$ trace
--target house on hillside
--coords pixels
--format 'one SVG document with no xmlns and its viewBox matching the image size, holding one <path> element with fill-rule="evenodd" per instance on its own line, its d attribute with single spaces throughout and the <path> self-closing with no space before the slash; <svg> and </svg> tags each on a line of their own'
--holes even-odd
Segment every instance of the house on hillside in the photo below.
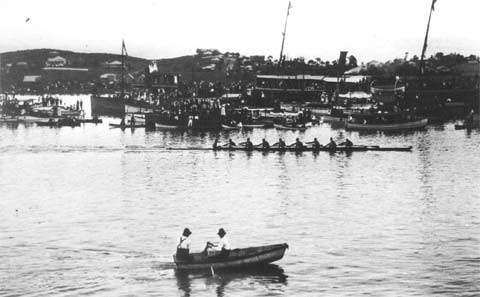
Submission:
<svg viewBox="0 0 480 297">
<path fill-rule="evenodd" d="M 123 62 L 116 60 L 112 61 L 103 63 L 103 66 L 107 68 L 120 68 L 122 67 L 122 63 Z"/>
<path fill-rule="evenodd" d="M 45 66 L 48 67 L 64 67 L 67 63 L 67 59 L 64 58 L 60 56 L 56 56 L 54 57 L 48 58 L 46 62 L 45 61 Z"/>
<path fill-rule="evenodd" d="M 104 81 L 105 82 L 113 82 L 117 81 L 117 75 L 113 73 L 106 73 L 101 75 L 100 76 L 100 80 Z"/>
</svg>

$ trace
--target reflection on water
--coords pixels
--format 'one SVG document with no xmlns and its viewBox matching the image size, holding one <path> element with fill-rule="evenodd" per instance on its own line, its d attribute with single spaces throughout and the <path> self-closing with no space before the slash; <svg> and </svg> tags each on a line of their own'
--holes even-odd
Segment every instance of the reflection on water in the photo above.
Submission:
<svg viewBox="0 0 480 297">
<path fill-rule="evenodd" d="M 255 287 L 257 290 L 270 289 L 274 286 L 277 293 L 282 293 L 282 287 L 287 286 L 287 280 L 288 276 L 285 274 L 283 269 L 278 266 L 273 264 L 263 266 L 244 269 L 236 271 L 215 271 L 213 275 L 211 273 L 199 272 L 174 271 L 177 282 L 178 289 L 183 292 L 183 297 L 196 296 L 192 294 L 192 283 L 203 281 L 206 287 L 215 287 L 216 296 L 220 297 L 229 296 L 225 294 L 227 285 L 231 283 L 235 283 L 232 287 L 247 285 L 251 287 Z"/>
<path fill-rule="evenodd" d="M 331 128 L 326 123 L 301 132 L 270 129 L 208 133 L 109 129 L 108 123 L 120 120 L 105 117 L 102 125 L 87 124 L 76 128 L 52 128 L 21 124 L 0 126 L 0 296 L 71 296 L 88 295 L 127 296 L 319 296 L 347 296 L 372 295 L 376 296 L 479 295 L 480 272 L 480 159 L 478 153 L 480 130 L 454 130 L 453 124 L 405 133 L 377 133 L 363 134 Z M 171 261 L 179 236 L 184 227 L 192 229 L 192 251 L 202 250 L 206 241 L 216 240 L 218 227 L 226 228 L 234 248 L 287 242 L 290 248 L 273 269 L 256 272 L 176 275 Z M 332 137 L 339 142 L 347 137 L 357 144 L 389 146 L 413 146 L 412 152 L 292 153 L 185 151 L 168 151 L 165 147 L 209 147 L 217 135 L 222 143 L 230 138 L 241 143 L 248 136 L 255 144 L 265 138 L 274 143 L 280 137 L 291 143 L 299 136 L 304 142 L 317 137 L 324 144 Z"/>
</svg>

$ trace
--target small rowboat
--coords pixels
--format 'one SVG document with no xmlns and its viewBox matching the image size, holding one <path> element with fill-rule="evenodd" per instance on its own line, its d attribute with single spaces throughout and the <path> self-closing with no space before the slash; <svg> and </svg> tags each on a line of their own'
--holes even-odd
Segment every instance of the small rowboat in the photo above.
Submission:
<svg viewBox="0 0 480 297">
<path fill-rule="evenodd" d="M 56 121 L 50 122 L 36 121 L 38 122 L 35 122 L 37 126 L 44 126 L 51 127 L 55 127 L 57 126 L 57 122 Z"/>
<path fill-rule="evenodd" d="M 177 259 L 176 255 L 173 256 L 177 270 L 192 270 L 227 269 L 240 269 L 259 266 L 268 264 L 283 258 L 285 251 L 289 246 L 285 243 L 283 244 L 279 244 L 230 250 L 227 255 L 221 255 L 220 252 L 208 253 L 191 253 L 189 259 Z"/>
<path fill-rule="evenodd" d="M 231 131 L 234 130 L 239 130 L 243 127 L 239 126 L 230 126 L 223 124 L 221 126 L 223 130 Z"/>
<path fill-rule="evenodd" d="M 128 128 L 145 128 L 145 124 L 137 124 L 133 125 L 129 124 L 124 125 L 111 123 L 108 125 L 112 128 L 119 128 L 123 129 Z"/>
<path fill-rule="evenodd" d="M 306 127 L 300 127 L 286 126 L 278 124 L 274 124 L 274 126 L 276 129 L 283 130 L 300 131 L 303 131 L 307 129 Z"/>
<path fill-rule="evenodd" d="M 182 129 L 183 127 L 179 125 L 168 125 L 156 123 L 155 124 L 156 129 L 163 130 L 171 130 Z"/>
<path fill-rule="evenodd" d="M 265 128 L 265 124 L 243 124 L 242 127 L 245 128 L 249 129 L 256 128 Z"/>
</svg>

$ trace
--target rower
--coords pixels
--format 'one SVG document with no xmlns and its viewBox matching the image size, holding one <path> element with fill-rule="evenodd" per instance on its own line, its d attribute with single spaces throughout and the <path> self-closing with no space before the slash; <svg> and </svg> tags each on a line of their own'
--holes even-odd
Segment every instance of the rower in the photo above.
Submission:
<svg viewBox="0 0 480 297">
<path fill-rule="evenodd" d="M 296 149 L 303 149 L 305 147 L 303 143 L 298 139 L 300 138 L 296 138 L 296 139 L 295 143 L 294 143 L 288 146 L 290 147 L 294 147 Z"/>
<path fill-rule="evenodd" d="M 269 150 L 270 148 L 270 144 L 268 142 L 264 137 L 262 140 L 262 145 L 261 143 L 262 150 Z"/>
<path fill-rule="evenodd" d="M 246 142 L 240 144 L 243 145 L 244 145 L 247 151 L 248 150 L 253 150 L 253 144 L 250 140 L 250 138 L 247 138 Z"/>
<path fill-rule="evenodd" d="M 125 126 L 125 118 L 123 117 L 120 123 L 120 126 Z"/>
<path fill-rule="evenodd" d="M 336 142 L 332 139 L 334 138 L 330 137 L 330 141 L 326 146 L 331 149 L 335 149 L 337 147 Z"/>
<path fill-rule="evenodd" d="M 190 228 L 185 228 L 181 237 L 180 238 L 179 244 L 177 245 L 176 258 L 180 260 L 187 260 L 190 258 L 189 253 L 190 244 L 190 240 L 189 236 L 193 233 L 188 229 Z"/>
<path fill-rule="evenodd" d="M 130 125 L 133 126 L 135 125 L 135 118 L 134 114 L 132 114 L 130 120 Z"/>
<path fill-rule="evenodd" d="M 236 144 L 230 137 L 228 144 L 229 148 L 235 147 L 236 145 Z"/>
<path fill-rule="evenodd" d="M 279 140 L 278 144 L 279 148 L 283 150 L 284 149 L 286 148 L 286 144 L 280 137 Z"/>
<path fill-rule="evenodd" d="M 209 249 L 214 248 L 216 249 L 214 250 L 220 251 L 220 257 L 227 257 L 231 248 L 230 244 L 226 236 L 226 232 L 224 228 L 220 228 L 217 234 L 220 238 L 220 241 L 216 244 L 209 242 L 207 242 L 204 252 L 208 252 Z"/>
<path fill-rule="evenodd" d="M 338 144 L 341 146 L 347 146 L 345 147 L 349 148 L 353 147 L 353 142 L 351 141 L 347 138 L 345 141 L 345 142 Z"/>
<path fill-rule="evenodd" d="M 311 142 L 306 143 L 306 144 L 310 144 L 312 145 L 312 149 L 315 150 L 319 150 L 321 146 L 321 145 L 317 139 L 318 138 L 313 138 L 315 139 Z"/>
</svg>

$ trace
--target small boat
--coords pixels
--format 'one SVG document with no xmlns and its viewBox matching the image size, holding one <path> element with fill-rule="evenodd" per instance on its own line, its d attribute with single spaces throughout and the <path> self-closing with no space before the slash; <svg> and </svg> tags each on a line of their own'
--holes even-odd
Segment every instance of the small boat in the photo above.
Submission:
<svg viewBox="0 0 480 297">
<path fill-rule="evenodd" d="M 77 119 L 78 122 L 83 123 L 92 123 L 96 124 L 103 123 L 103 120 L 101 119 L 97 119 L 94 118 L 90 119 Z"/>
<path fill-rule="evenodd" d="M 119 128 L 123 129 L 128 128 L 145 128 L 145 124 L 133 124 L 135 125 L 127 124 L 123 125 L 121 124 L 109 123 L 109 126 L 112 128 Z"/>
<path fill-rule="evenodd" d="M 276 129 L 283 130 L 300 131 L 306 130 L 307 128 L 308 127 L 300 126 L 287 126 L 278 124 L 274 124 L 274 126 Z"/>
<path fill-rule="evenodd" d="M 371 131 L 375 130 L 378 131 L 399 131 L 404 130 L 421 129 L 425 127 L 428 123 L 428 119 L 420 119 L 422 120 L 415 121 L 385 124 L 366 124 L 352 123 L 346 122 L 346 130 L 357 130 L 366 131 L 364 130 Z"/>
<path fill-rule="evenodd" d="M 173 130 L 182 129 L 183 127 L 179 125 L 169 125 L 157 123 L 155 123 L 155 128 L 161 130 Z"/>
<path fill-rule="evenodd" d="M 48 122 L 42 121 L 38 121 L 36 122 L 35 122 L 37 126 L 55 127 L 57 126 L 57 122 L 56 121 Z"/>
<path fill-rule="evenodd" d="M 221 126 L 223 130 L 231 131 L 232 130 L 239 130 L 243 127 L 239 126 L 231 126 L 223 124 Z"/>
<path fill-rule="evenodd" d="M 232 269 L 230 270 L 262 266 L 273 262 L 283 258 L 285 251 L 289 246 L 285 243 L 279 244 L 265 246 L 244 248 L 240 249 L 234 249 L 229 251 L 228 256 L 221 255 L 219 251 L 206 253 L 191 253 L 189 259 L 185 260 L 177 259 L 176 255 L 173 256 L 177 270 L 189 270 Z"/>
<path fill-rule="evenodd" d="M 247 129 L 260 128 L 265 128 L 265 124 L 243 124 L 242 127 Z"/>
</svg>

